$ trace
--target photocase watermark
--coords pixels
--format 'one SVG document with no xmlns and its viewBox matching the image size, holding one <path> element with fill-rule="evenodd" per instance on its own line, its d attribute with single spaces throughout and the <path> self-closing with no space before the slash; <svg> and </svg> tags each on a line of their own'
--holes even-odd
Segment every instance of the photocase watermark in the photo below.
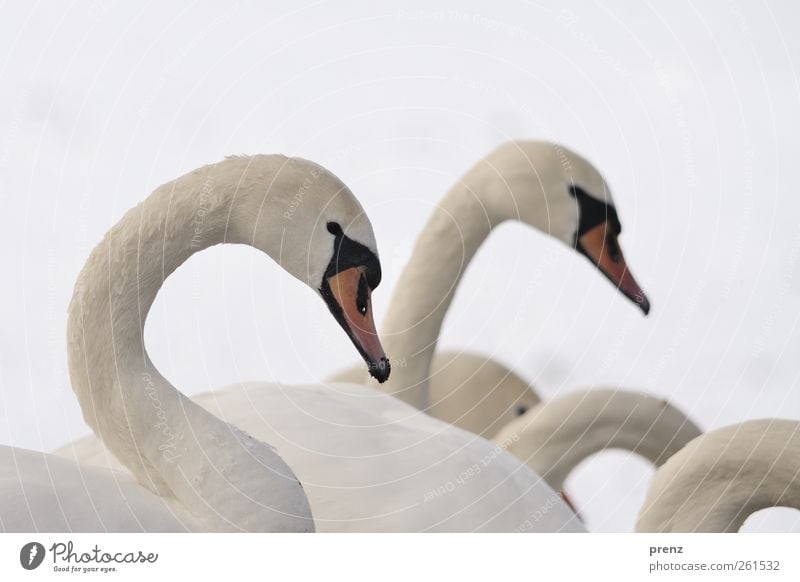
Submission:
<svg viewBox="0 0 800 582">
<path fill-rule="evenodd" d="M 555 151 L 563 170 L 566 175 L 572 175 L 572 166 L 570 161 L 564 149 L 561 145 L 557 144 L 552 144 L 552 146 Z"/>
<path fill-rule="evenodd" d="M 728 254 L 732 259 L 729 264 L 725 285 L 719 292 L 720 301 L 728 298 L 741 269 L 741 264 L 747 248 L 747 240 L 750 235 L 753 219 L 753 214 L 755 207 L 753 172 L 755 154 L 752 148 L 746 148 L 743 152 L 743 163 L 741 168 L 742 176 L 741 182 L 742 186 L 743 202 L 736 205 L 739 210 L 734 240 L 728 246 Z"/>
<path fill-rule="evenodd" d="M 392 359 L 387 357 L 387 360 L 392 369 L 406 368 L 408 366 L 407 359 L 405 358 Z M 368 370 L 376 370 L 382 366 L 378 363 L 368 363 L 367 366 Z"/>
<path fill-rule="evenodd" d="M 751 357 L 756 358 L 767 352 L 769 336 L 779 319 L 785 311 L 784 305 L 792 287 L 800 260 L 800 228 L 795 233 L 787 258 L 784 262 L 781 270 L 780 283 L 774 290 L 770 303 L 770 308 L 765 317 L 761 319 L 760 330 L 753 340 Z"/>
<path fill-rule="evenodd" d="M 20 133 L 24 119 L 24 115 L 30 99 L 30 92 L 26 88 L 18 97 L 15 104 L 11 109 L 11 113 L 5 117 L 9 122 L 0 152 L 0 169 L 4 168 L 8 163 L 11 158 L 12 149 L 17 147 L 17 139 Z"/>
<path fill-rule="evenodd" d="M 572 36 L 578 40 L 603 63 L 622 76 L 628 76 L 628 71 L 617 57 L 615 57 L 601 47 L 592 33 L 580 29 L 577 25 L 579 21 L 578 13 L 566 8 L 562 8 L 555 20 L 562 25 L 569 31 Z M 594 25 L 589 28 L 594 29 Z"/>
<path fill-rule="evenodd" d="M 46 552 L 44 546 L 37 542 L 29 542 L 23 546 L 20 552 L 20 563 L 23 568 L 27 570 L 33 570 L 39 567 L 45 558 Z"/>
<path fill-rule="evenodd" d="M 40 542 L 29 542 L 20 549 L 20 565 L 27 570 L 34 570 L 44 563 L 45 558 L 49 555 L 51 559 L 52 571 L 62 573 L 106 573 L 117 572 L 117 565 L 152 564 L 158 560 L 159 554 L 154 552 L 134 551 L 106 551 L 96 544 L 87 551 L 77 551 L 74 542 L 70 541 L 53 543 L 47 551 Z"/>
<path fill-rule="evenodd" d="M 425 21 L 443 21 L 478 25 L 490 31 L 514 38 L 528 38 L 529 34 L 524 28 L 498 19 L 483 13 L 462 11 L 451 9 L 425 9 L 413 10 L 401 9 L 398 13 L 398 17 L 402 19 Z"/>
<path fill-rule="evenodd" d="M 564 503 L 561 497 L 557 493 L 553 493 L 537 510 L 531 514 L 512 531 L 515 533 L 524 533 L 536 529 L 537 525 L 545 518 L 550 511 Z"/>
<path fill-rule="evenodd" d="M 696 318 L 696 313 L 702 298 L 705 294 L 707 286 L 706 280 L 701 280 L 693 289 L 692 295 L 685 309 L 675 332 L 672 334 L 670 343 L 666 350 L 662 350 L 661 354 L 655 365 L 651 367 L 650 380 L 650 384 L 657 385 L 660 383 L 660 379 L 667 371 L 671 362 L 678 352 L 685 344 L 686 339 Z"/>
<path fill-rule="evenodd" d="M 519 435 L 516 432 L 502 442 L 496 445 L 480 459 L 463 470 L 458 473 L 455 477 L 426 492 L 423 497 L 423 502 L 427 503 L 441 497 L 454 492 L 462 485 L 477 477 L 499 456 L 505 453 L 505 450 L 510 444 L 519 440 Z"/>
<path fill-rule="evenodd" d="M 87 10 L 87 15 L 92 21 L 99 22 L 102 18 L 116 2 L 110 1 L 93 0 Z"/>
<path fill-rule="evenodd" d="M 166 462 L 171 463 L 183 456 L 177 452 L 177 439 L 168 422 L 167 415 L 151 376 L 148 372 L 143 372 L 141 377 L 144 384 L 144 388 L 148 395 L 155 410 L 158 421 L 152 428 L 160 430 L 165 438 L 165 442 L 159 445 L 158 449 Z"/>
<path fill-rule="evenodd" d="M 674 109 L 675 126 L 679 132 L 682 145 L 682 152 L 684 160 L 684 173 L 689 191 L 694 193 L 697 183 L 697 176 L 691 132 L 685 109 L 674 85 L 673 79 L 661 62 L 657 61 L 653 64 L 658 85 L 663 89 L 667 99 Z"/>
<path fill-rule="evenodd" d="M 210 175 L 203 183 L 197 209 L 192 224 L 192 236 L 190 244 L 191 249 L 198 249 L 202 247 L 202 239 L 204 228 L 204 224 L 207 216 L 211 208 L 210 203 L 210 199 L 214 192 L 214 179 Z"/>
<path fill-rule="evenodd" d="M 305 178 L 290 201 L 286 210 L 284 213 L 284 218 L 288 220 L 292 220 L 296 211 L 302 204 L 310 189 L 324 172 L 325 171 L 321 168 L 312 167 L 309 176 Z"/>
<path fill-rule="evenodd" d="M 729 10 L 739 26 L 740 30 L 745 38 L 752 44 L 753 40 L 753 36 L 751 28 L 749 25 L 747 17 L 743 12 L 742 7 L 737 3 L 730 4 Z"/>
<path fill-rule="evenodd" d="M 456 83 L 463 88 L 471 90 L 501 101 L 523 117 L 525 121 L 530 122 L 532 127 L 527 130 L 533 134 L 550 135 L 554 133 L 554 128 L 545 116 L 536 113 L 525 100 L 516 97 L 507 91 L 501 90 L 498 86 L 480 81 L 474 78 L 457 75 L 447 75 L 442 77 L 443 82 Z M 560 156 L 562 164 L 570 165 L 565 156 Z M 557 146 L 556 151 L 561 150 L 563 154 L 563 149 Z"/>
</svg>

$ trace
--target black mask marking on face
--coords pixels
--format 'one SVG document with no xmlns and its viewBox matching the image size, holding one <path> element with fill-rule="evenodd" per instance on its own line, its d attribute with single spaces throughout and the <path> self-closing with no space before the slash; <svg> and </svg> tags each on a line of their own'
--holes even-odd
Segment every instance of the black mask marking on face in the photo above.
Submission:
<svg viewBox="0 0 800 582">
<path fill-rule="evenodd" d="M 620 234 L 622 230 L 615 207 L 592 196 L 578 186 L 572 184 L 569 188 L 570 194 L 577 200 L 579 209 L 579 224 L 575 236 L 576 244 L 580 236 L 581 236 L 593 228 L 607 221 L 616 235 Z"/>
<path fill-rule="evenodd" d="M 327 225 L 327 230 L 334 235 L 334 250 L 333 255 L 323 277 L 323 283 L 329 278 L 343 271 L 353 267 L 364 267 L 367 282 L 372 291 L 381 283 L 381 268 L 377 256 L 367 247 L 347 237 L 338 223 L 330 221 Z"/>
</svg>

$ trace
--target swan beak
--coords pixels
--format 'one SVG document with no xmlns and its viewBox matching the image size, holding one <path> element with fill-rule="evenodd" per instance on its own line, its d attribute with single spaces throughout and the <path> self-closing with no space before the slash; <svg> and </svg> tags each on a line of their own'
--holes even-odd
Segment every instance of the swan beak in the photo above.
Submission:
<svg viewBox="0 0 800 582">
<path fill-rule="evenodd" d="M 607 221 L 585 232 L 578 239 L 577 250 L 583 254 L 627 297 L 637 305 L 647 315 L 650 309 L 650 303 L 646 295 L 634 278 L 627 266 L 615 233 Z"/>
<path fill-rule="evenodd" d="M 385 354 L 375 327 L 371 305 L 371 290 L 366 283 L 363 267 L 351 267 L 327 278 L 323 287 L 327 286 L 329 294 L 323 290 L 322 295 L 334 316 L 348 335 L 368 366 L 370 375 L 382 384 L 389 378 L 391 369 L 389 360 Z"/>
</svg>

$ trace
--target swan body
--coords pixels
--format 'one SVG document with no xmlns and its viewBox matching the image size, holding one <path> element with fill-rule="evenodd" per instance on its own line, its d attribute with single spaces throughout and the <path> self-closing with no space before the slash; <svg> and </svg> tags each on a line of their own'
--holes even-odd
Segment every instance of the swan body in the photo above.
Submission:
<svg viewBox="0 0 800 582">
<path fill-rule="evenodd" d="M 682 412 L 665 400 L 644 393 L 608 388 L 601 388 L 567 394 L 540 404 L 502 429 L 494 440 L 546 479 L 555 490 L 563 492 L 566 480 L 574 468 L 584 460 L 605 449 L 619 449 L 634 452 L 659 467 L 701 433 L 700 429 Z"/>
<path fill-rule="evenodd" d="M 422 414 L 385 393 L 360 385 L 287 386 L 261 383 L 213 393 L 199 403 L 184 396 L 159 373 L 148 356 L 143 341 L 144 320 L 164 279 L 192 254 L 217 243 L 249 244 L 263 251 L 320 295 L 367 363 L 371 374 L 384 381 L 390 368 L 372 324 L 370 292 L 380 282 L 380 266 L 371 227 L 356 199 L 338 179 L 312 162 L 280 156 L 233 158 L 200 169 L 161 187 L 120 221 L 91 255 L 78 280 L 69 315 L 68 342 L 71 379 L 86 420 L 97 436 L 67 451 L 73 460 L 104 459 L 107 471 L 117 460 L 141 487 L 144 499 L 163 498 L 192 515 L 194 529 L 226 531 L 309 531 L 315 528 L 359 531 L 514 530 L 525 519 L 548 506 L 547 518 L 536 523 L 544 531 L 581 531 L 581 526 L 541 478 L 514 458 L 487 441 Z M 246 417 L 224 404 L 227 400 L 252 403 Z M 198 208 L 203 210 L 202 225 L 197 224 Z"/>
<path fill-rule="evenodd" d="M 438 350 L 432 360 L 429 382 L 430 400 L 426 413 L 433 417 L 491 440 L 500 429 L 538 404 L 541 400 L 536 391 L 516 373 L 494 359 L 484 355 L 462 351 Z M 353 367 L 330 377 L 330 382 L 346 382 L 363 383 L 365 379 L 363 369 Z"/>
<path fill-rule="evenodd" d="M 417 240 L 413 254 L 395 287 L 382 331 L 387 349 L 395 361 L 401 363 L 381 389 L 437 417 L 488 437 L 513 418 L 515 409 L 538 398 L 532 389 L 524 390 L 525 382 L 503 365 L 483 356 L 442 355 L 441 362 L 435 362 L 434 355 L 443 322 L 462 276 L 478 248 L 497 226 L 509 220 L 521 221 L 575 249 L 585 256 L 629 298 L 647 314 L 649 302 L 627 268 L 617 241 L 621 228 L 609 187 L 597 169 L 579 155 L 558 144 L 533 141 L 514 141 L 502 145 L 471 168 L 441 200 Z M 333 378 L 362 382 L 366 381 L 363 371 L 347 370 Z"/>
<path fill-rule="evenodd" d="M 583 526 L 553 490 L 539 476 L 494 444 L 426 415 L 388 395 L 361 385 L 341 384 L 280 387 L 263 383 L 247 383 L 196 396 L 194 401 L 219 418 L 242 429 L 258 439 L 274 444 L 301 482 L 308 497 L 317 531 L 516 531 L 535 516 L 539 519 L 525 531 L 583 531 Z M 119 467 L 95 437 L 89 436 L 57 453 L 93 464 Z M 540 515 L 545 504 L 551 510 Z M 239 405 L 248 401 L 249 410 Z"/>
<path fill-rule="evenodd" d="M 232 157 L 194 171 L 156 189 L 144 202 L 127 212 L 90 255 L 76 283 L 69 310 L 67 335 L 70 377 L 86 421 L 137 481 L 139 489 L 127 477 L 119 496 L 136 502 L 137 511 L 150 501 L 157 512 L 167 503 L 192 517 L 192 529 L 227 531 L 313 531 L 314 525 L 307 497 L 295 475 L 272 446 L 256 439 L 204 410 L 171 386 L 150 361 L 143 340 L 144 321 L 164 279 L 195 252 L 222 242 L 249 244 L 272 256 L 284 269 L 319 292 L 378 378 L 385 378 L 389 370 L 370 320 L 369 292 L 381 278 L 372 228 L 354 196 L 337 178 L 313 162 L 281 156 Z M 8 479 L 15 468 L 4 463 L 2 484 L 8 488 L 0 498 L 0 522 L 6 530 L 21 531 L 31 524 L 8 501 L 16 493 L 34 488 L 42 499 L 63 498 L 63 493 L 81 486 L 82 467 L 20 451 L 29 468 Z M 62 470 L 63 479 L 43 483 L 42 472 L 51 462 Z M 355 318 L 350 300 L 357 293 L 347 279 L 355 280 L 365 311 Z M 128 532 L 131 521 L 104 514 L 98 516 Z M 69 525 L 77 531 L 95 527 L 92 515 Z M 92 475 L 98 485 L 115 483 L 109 472 Z M 297 199 L 299 186 L 303 185 L 303 199 Z M 5 453 L 16 459 L 16 449 Z M 159 530 L 162 522 L 152 523 Z"/>
<path fill-rule="evenodd" d="M 24 449 L 0 446 L 0 490 L 2 497 L 0 504 L 0 532 L 137 532 L 141 531 L 174 532 L 190 531 L 200 526 L 192 515 L 173 499 L 160 496 L 142 486 L 126 471 L 90 466 L 57 456 Z"/>
<path fill-rule="evenodd" d="M 752 513 L 768 507 L 782 506 L 800 509 L 800 422 L 786 419 L 760 419 L 752 420 L 710 431 L 695 439 L 672 457 L 657 471 L 651 483 L 635 529 L 640 532 L 736 532 Z"/>
</svg>

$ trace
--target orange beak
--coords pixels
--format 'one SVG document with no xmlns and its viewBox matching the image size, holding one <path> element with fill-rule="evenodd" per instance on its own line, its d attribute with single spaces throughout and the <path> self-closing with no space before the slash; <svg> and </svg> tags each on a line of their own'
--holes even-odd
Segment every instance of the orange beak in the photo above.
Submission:
<svg viewBox="0 0 800 582">
<path fill-rule="evenodd" d="M 329 294 L 322 292 L 330 310 L 348 335 L 368 365 L 370 374 L 381 383 L 387 380 L 391 370 L 389 361 L 384 352 L 375 327 L 371 306 L 371 290 L 367 282 L 363 267 L 351 267 L 331 276 L 326 279 Z"/>
<path fill-rule="evenodd" d="M 635 280 L 627 266 L 615 234 L 608 222 L 604 222 L 584 233 L 578 239 L 577 250 L 584 254 L 625 296 L 638 305 L 645 315 L 649 313 L 650 303 L 644 292 Z"/>
</svg>

